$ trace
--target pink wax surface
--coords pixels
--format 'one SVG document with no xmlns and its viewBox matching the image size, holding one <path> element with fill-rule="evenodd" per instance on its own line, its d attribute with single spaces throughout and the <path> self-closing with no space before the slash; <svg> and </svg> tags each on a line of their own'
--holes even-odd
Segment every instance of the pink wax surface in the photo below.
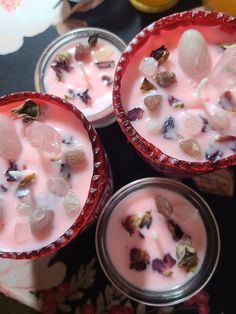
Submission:
<svg viewBox="0 0 236 314">
<path fill-rule="evenodd" d="M 39 236 L 32 235 L 29 227 L 29 237 L 27 241 L 19 243 L 15 237 L 14 232 L 14 227 L 17 222 L 24 222 L 29 224 L 29 216 L 23 216 L 17 213 L 16 208 L 19 201 L 15 194 L 16 189 L 19 182 L 7 182 L 5 174 L 9 166 L 9 162 L 0 157 L 0 183 L 5 186 L 8 190 L 7 192 L 0 191 L 0 197 L 3 203 L 4 224 L 0 229 L 0 249 L 3 251 L 12 251 L 19 252 L 38 249 L 51 243 L 56 240 L 66 232 L 72 225 L 77 217 L 68 216 L 65 211 L 63 204 L 63 197 L 57 196 L 49 192 L 47 184 L 48 178 L 60 175 L 60 165 L 55 166 L 55 163 L 50 162 L 50 156 L 31 146 L 25 135 L 25 129 L 29 124 L 23 123 L 21 119 L 15 119 L 14 122 L 21 141 L 22 151 L 20 156 L 16 163 L 20 171 L 25 165 L 28 169 L 36 172 L 36 179 L 32 186 L 32 195 L 36 207 L 46 205 L 50 209 L 54 211 L 54 217 L 53 226 Z M 75 171 L 71 170 L 69 179 L 70 187 L 76 194 L 81 206 L 81 209 L 77 216 L 83 214 L 82 210 L 88 195 L 93 169 L 93 154 L 90 140 L 87 133 L 82 124 L 74 115 L 73 113 L 54 105 L 50 104 L 45 114 L 40 119 L 40 121 L 55 128 L 60 133 L 62 137 L 71 136 L 82 146 L 86 156 L 86 161 L 82 168 Z M 22 102 L 17 102 L 0 108 L 0 114 L 9 115 L 10 109 L 14 108 L 22 104 Z M 66 144 L 63 144 L 63 151 L 67 149 Z M 39 104 L 43 102 L 37 101 Z"/>
<path fill-rule="evenodd" d="M 147 266 L 147 270 L 139 271 L 129 269 L 130 261 L 129 253 L 132 248 L 136 248 L 146 250 L 150 255 L 150 260 L 157 258 L 162 259 L 165 254 L 170 253 L 172 257 L 176 259 L 176 250 L 177 242 L 173 240 L 170 231 L 168 230 L 164 216 L 157 211 L 154 201 L 154 196 L 158 194 L 163 196 L 170 202 L 173 207 L 173 213 L 171 217 L 181 228 L 183 232 L 191 237 L 196 248 L 199 261 L 197 269 L 198 272 L 204 259 L 206 248 L 206 231 L 203 222 L 197 209 L 188 201 L 177 193 L 160 188 L 143 188 L 145 189 L 133 192 L 122 200 L 116 207 L 109 219 L 106 235 L 106 249 L 113 265 L 120 275 L 132 285 L 143 290 L 163 291 L 169 289 L 180 286 L 191 278 L 194 274 L 190 272 L 188 273 L 176 265 L 170 269 L 174 272 L 170 277 L 166 277 L 158 272 L 153 270 L 151 264 Z M 145 228 L 140 229 L 145 238 L 141 238 L 137 232 L 131 236 L 124 228 L 120 222 L 129 215 L 137 215 L 142 217 L 146 210 L 151 210 L 153 219 L 149 229 Z M 188 214 L 185 219 L 179 211 L 182 206 L 188 209 Z"/>
<path fill-rule="evenodd" d="M 214 129 L 209 123 L 205 132 L 200 132 L 194 135 L 186 126 L 186 118 L 189 114 L 200 117 L 199 115 L 207 119 L 207 111 L 209 107 L 213 106 L 216 111 L 222 109 L 218 104 L 219 98 L 224 90 L 219 85 L 214 87 L 206 85 L 203 89 L 204 98 L 198 96 L 199 86 L 202 78 L 191 78 L 184 72 L 179 63 L 178 56 L 178 46 L 181 35 L 188 29 L 193 29 L 199 31 L 202 35 L 207 43 L 210 59 L 209 68 L 206 70 L 205 77 L 208 77 L 222 55 L 224 51 L 219 45 L 221 43 L 235 42 L 236 35 L 223 32 L 217 27 L 210 27 L 193 25 L 188 27 L 178 27 L 172 30 L 160 30 L 157 35 L 153 34 L 132 56 L 122 78 L 121 85 L 121 95 L 123 106 L 126 112 L 134 108 L 142 108 L 144 111 L 142 119 L 130 122 L 140 135 L 159 149 L 166 154 L 180 160 L 195 161 L 206 161 L 206 153 L 211 145 L 214 152 L 218 150 L 223 153 L 216 158 L 223 158 L 233 154 L 235 152 L 229 147 L 229 143 L 219 143 L 215 141 L 216 136 L 221 135 L 236 135 L 235 112 L 231 112 L 223 110 L 226 115 L 227 121 L 226 126 L 222 129 Z M 152 51 L 163 45 L 167 46 L 170 53 L 169 58 L 162 64 L 158 66 L 160 71 L 169 71 L 175 73 L 177 82 L 168 87 L 160 87 L 154 80 L 149 79 L 156 87 L 156 91 L 143 92 L 139 89 L 145 76 L 139 69 L 140 63 L 143 58 L 149 56 Z M 187 154 L 180 149 L 179 140 L 194 139 L 199 143 L 201 154 L 193 157 Z M 180 137 L 174 139 L 164 139 L 162 128 L 164 123 L 170 116 L 174 118 L 176 134 Z M 150 111 L 144 104 L 144 96 L 158 94 L 163 96 L 161 103 L 154 111 Z M 172 96 L 182 101 L 185 105 L 183 109 L 178 109 L 171 107 L 168 101 L 168 96 Z M 155 120 L 157 126 L 155 131 L 147 127 L 147 122 L 150 118 Z M 235 103 L 235 90 L 230 90 L 233 94 Z"/>
<path fill-rule="evenodd" d="M 113 79 L 116 65 L 121 54 L 121 51 L 116 46 L 104 39 L 98 38 L 98 42 L 96 46 L 90 49 L 88 56 L 80 61 L 78 61 L 73 58 L 72 64 L 73 68 L 70 72 L 63 71 L 64 80 L 61 82 L 57 79 L 55 71 L 50 66 L 53 60 L 54 60 L 58 53 L 64 52 L 68 52 L 74 57 L 76 44 L 81 43 L 87 46 L 87 39 L 79 39 L 73 44 L 68 45 L 55 52 L 52 56 L 49 61 L 44 75 L 43 82 L 46 92 L 60 97 L 64 99 L 68 89 L 73 89 L 77 91 L 83 92 L 88 89 L 88 93 L 91 98 L 90 104 L 86 104 L 77 96 L 73 99 L 69 99 L 67 100 L 77 107 L 81 111 L 82 111 L 89 121 L 95 121 L 105 117 L 113 112 L 112 101 L 112 83 L 109 87 L 102 79 L 102 75 L 109 76 L 113 82 Z M 97 51 L 105 47 L 109 47 L 112 49 L 112 53 L 106 59 L 109 61 L 114 61 L 114 66 L 112 67 L 101 69 L 97 67 L 92 58 L 92 55 Z M 79 65 L 82 62 L 87 78 L 85 76 Z"/>
</svg>

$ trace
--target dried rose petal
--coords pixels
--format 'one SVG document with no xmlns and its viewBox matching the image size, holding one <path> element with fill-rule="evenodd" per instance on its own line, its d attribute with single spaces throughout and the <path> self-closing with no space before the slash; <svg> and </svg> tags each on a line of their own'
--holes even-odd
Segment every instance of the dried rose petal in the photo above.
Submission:
<svg viewBox="0 0 236 314">
<path fill-rule="evenodd" d="M 78 90 L 77 94 L 83 102 L 87 105 L 88 105 L 91 100 L 91 98 L 89 94 L 88 93 L 89 90 L 88 89 L 83 92 L 79 92 Z"/>
<path fill-rule="evenodd" d="M 234 100 L 233 101 L 233 96 L 231 92 L 229 91 L 225 91 L 221 97 L 220 98 L 219 103 L 222 108 L 227 111 L 236 111 L 236 104 Z"/>
<path fill-rule="evenodd" d="M 209 146 L 205 154 L 206 159 L 210 161 L 214 161 L 218 160 L 222 158 L 224 153 L 214 146 L 213 145 L 209 145 Z"/>
<path fill-rule="evenodd" d="M 174 240 L 176 241 L 180 240 L 183 236 L 184 234 L 182 230 L 179 225 L 174 222 L 173 220 L 169 219 L 168 221 L 167 219 L 167 224 L 168 228 L 171 233 Z"/>
<path fill-rule="evenodd" d="M 202 120 L 203 125 L 201 131 L 201 132 L 205 133 L 206 131 L 207 126 L 209 123 L 207 119 L 200 115 L 199 116 Z"/>
<path fill-rule="evenodd" d="M 150 264 L 150 257 L 149 253 L 145 250 L 143 250 L 136 248 L 134 248 L 130 250 L 130 269 L 135 269 L 133 270 L 141 271 L 146 269 L 148 264 Z"/>
<path fill-rule="evenodd" d="M 140 224 L 139 225 L 140 228 L 144 228 L 146 226 L 148 230 L 150 228 L 152 221 L 152 216 L 151 211 L 146 211 L 144 215 L 141 220 Z"/>
<path fill-rule="evenodd" d="M 196 249 L 194 246 L 191 238 L 187 236 L 184 236 L 180 241 L 177 246 L 176 251 L 177 259 L 177 263 L 179 267 L 184 267 L 187 272 L 192 271 L 194 271 L 196 267 L 198 264 L 198 258 L 197 254 Z"/>
<path fill-rule="evenodd" d="M 167 71 L 163 71 L 158 73 L 157 74 L 155 78 L 156 82 L 162 87 L 168 87 L 177 82 L 175 73 Z"/>
<path fill-rule="evenodd" d="M 82 44 L 83 43 L 79 43 L 76 45 L 75 54 L 74 56 L 77 61 L 83 60 L 87 55 L 88 55 L 89 51 L 88 47 Z"/>
<path fill-rule="evenodd" d="M 179 145 L 182 150 L 188 155 L 193 157 L 197 157 L 201 155 L 200 147 L 197 141 L 192 139 L 188 139 L 190 140 L 186 140 L 180 141 Z"/>
<path fill-rule="evenodd" d="M 162 95 L 149 95 L 144 98 L 144 104 L 149 110 L 153 111 L 157 108 L 160 103 L 162 99 Z"/>
<path fill-rule="evenodd" d="M 165 254 L 163 260 L 165 264 L 168 268 L 172 268 L 176 263 L 176 260 L 172 257 L 170 253 L 166 253 L 168 254 Z"/>
<path fill-rule="evenodd" d="M 4 193 L 8 191 L 8 188 L 6 187 L 2 184 L 0 186 L 2 192 L 4 192 Z"/>
<path fill-rule="evenodd" d="M 170 105 L 171 106 L 175 108 L 180 109 L 184 108 L 184 104 L 183 101 L 182 101 L 178 99 L 173 96 L 168 96 L 168 101 Z"/>
<path fill-rule="evenodd" d="M 170 53 L 169 52 L 167 48 L 163 45 L 157 49 L 152 51 L 150 55 L 150 57 L 152 57 L 158 61 L 159 63 L 160 64 L 167 60 L 169 56 Z"/>
<path fill-rule="evenodd" d="M 127 115 L 129 120 L 131 121 L 140 120 L 142 118 L 144 111 L 142 108 L 136 107 L 138 108 L 134 108 L 130 110 L 129 110 Z"/>
<path fill-rule="evenodd" d="M 112 78 L 106 75 L 102 75 L 102 77 L 101 77 L 105 85 L 110 86 L 111 86 L 113 82 Z"/>
<path fill-rule="evenodd" d="M 164 138 L 167 139 L 173 139 L 175 138 L 175 134 L 174 130 L 175 126 L 174 119 L 173 117 L 169 117 L 164 123 L 162 129 L 162 133 L 164 134 Z"/>
<path fill-rule="evenodd" d="M 167 218 L 171 216 L 173 212 L 173 209 L 170 203 L 166 198 L 161 195 L 156 195 L 154 199 L 156 207 L 159 213 L 160 213 L 166 217 Z"/>
<path fill-rule="evenodd" d="M 101 69 L 110 68 L 114 67 L 115 65 L 115 63 L 112 59 L 111 61 L 97 62 L 95 62 L 96 66 Z"/>
<path fill-rule="evenodd" d="M 151 90 L 156 89 L 154 85 L 146 78 L 144 78 L 142 83 L 140 87 L 140 89 L 142 92 L 146 92 Z"/>
<path fill-rule="evenodd" d="M 62 81 L 63 79 L 63 71 L 68 72 L 70 72 L 72 68 L 71 62 L 72 60 L 72 56 L 70 53 L 66 52 L 62 53 L 61 52 L 51 64 L 52 69 L 54 70 L 59 81 Z"/>
<path fill-rule="evenodd" d="M 145 237 L 139 230 L 138 234 L 143 240 Z"/>
<path fill-rule="evenodd" d="M 139 216 L 135 215 L 129 215 L 123 220 L 122 221 L 122 225 L 127 232 L 132 236 L 134 233 L 138 228 L 141 222 L 141 218 Z"/>
<path fill-rule="evenodd" d="M 90 37 L 89 35 L 88 42 L 90 48 L 97 46 L 96 45 L 98 40 L 99 34 L 100 33 L 96 33 L 92 34 Z"/>
<path fill-rule="evenodd" d="M 158 258 L 155 258 L 152 262 L 152 269 L 159 272 L 161 274 L 168 277 L 172 275 L 172 272 L 162 260 Z"/>
</svg>

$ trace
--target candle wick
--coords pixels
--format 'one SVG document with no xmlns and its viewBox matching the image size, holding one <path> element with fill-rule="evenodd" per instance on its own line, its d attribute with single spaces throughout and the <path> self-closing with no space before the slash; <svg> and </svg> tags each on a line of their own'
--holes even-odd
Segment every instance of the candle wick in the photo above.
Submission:
<svg viewBox="0 0 236 314">
<path fill-rule="evenodd" d="M 86 81 L 88 85 L 88 87 L 91 87 L 91 84 L 87 74 L 86 73 L 82 62 L 78 62 L 78 65 Z"/>
</svg>

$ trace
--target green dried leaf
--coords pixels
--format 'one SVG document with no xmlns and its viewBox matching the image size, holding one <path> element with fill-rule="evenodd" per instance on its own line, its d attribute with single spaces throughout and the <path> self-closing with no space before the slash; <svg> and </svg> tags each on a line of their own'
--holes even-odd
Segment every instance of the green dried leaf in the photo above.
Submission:
<svg viewBox="0 0 236 314">
<path fill-rule="evenodd" d="M 11 109 L 11 113 L 19 116 L 17 117 L 31 120 L 35 120 L 40 116 L 41 112 L 40 106 L 34 102 L 32 100 L 28 99 L 23 104 L 18 107 Z"/>
<path fill-rule="evenodd" d="M 191 238 L 187 236 L 184 236 L 179 242 L 176 249 L 177 261 L 178 266 L 181 267 L 186 268 L 184 269 L 188 272 L 192 272 L 195 270 L 196 272 L 196 268 L 198 264 L 198 258 L 197 254 L 196 249 L 193 244 Z"/>
</svg>

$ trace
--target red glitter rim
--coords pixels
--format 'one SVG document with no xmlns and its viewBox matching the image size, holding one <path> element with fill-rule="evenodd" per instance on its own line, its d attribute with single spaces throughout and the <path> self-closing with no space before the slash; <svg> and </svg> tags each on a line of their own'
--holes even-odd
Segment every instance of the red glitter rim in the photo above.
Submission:
<svg viewBox="0 0 236 314">
<path fill-rule="evenodd" d="M 236 17 L 232 17 L 221 13 L 206 11 L 184 11 L 186 12 L 177 13 L 163 18 L 153 23 L 138 33 L 128 45 L 126 49 L 122 54 L 116 69 L 113 90 L 113 101 L 114 111 L 117 117 L 117 120 L 122 130 L 135 149 L 155 168 L 169 171 L 171 174 L 188 175 L 202 174 L 208 172 L 218 169 L 226 168 L 236 164 L 236 154 L 230 155 L 230 156 L 216 161 L 196 162 L 190 162 L 174 158 L 164 153 L 155 146 L 146 140 L 137 132 L 128 119 L 123 107 L 120 93 L 122 77 L 128 65 L 129 61 L 133 56 L 133 55 L 153 34 L 158 35 L 162 29 L 166 30 L 170 29 L 174 29 L 179 26 L 195 25 L 216 26 L 220 26 L 221 30 L 228 33 L 232 33 L 236 31 Z"/>
<path fill-rule="evenodd" d="M 29 98 L 36 101 L 40 100 L 50 104 L 56 105 L 72 112 L 82 123 L 86 131 L 91 142 L 93 154 L 94 162 L 93 172 L 86 202 L 81 212 L 81 213 L 71 227 L 61 236 L 55 241 L 48 245 L 36 250 L 20 252 L 12 252 L 0 251 L 0 257 L 4 258 L 19 259 L 34 259 L 55 253 L 55 252 L 69 243 L 76 235 L 87 227 L 91 222 L 97 218 L 98 212 L 102 201 L 106 200 L 106 196 L 110 196 L 112 188 L 111 175 L 109 171 L 109 165 L 106 159 L 105 152 L 96 131 L 82 113 L 74 106 L 68 102 L 58 97 L 51 95 L 33 92 L 19 92 L 0 97 L 0 107 L 17 101 L 23 101 Z"/>
</svg>

